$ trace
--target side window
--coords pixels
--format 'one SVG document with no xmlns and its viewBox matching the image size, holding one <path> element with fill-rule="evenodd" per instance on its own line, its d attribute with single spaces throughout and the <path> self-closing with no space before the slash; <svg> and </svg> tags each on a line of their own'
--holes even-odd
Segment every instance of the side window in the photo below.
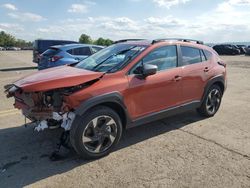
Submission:
<svg viewBox="0 0 250 188">
<path fill-rule="evenodd" d="M 207 60 L 204 54 L 203 50 L 200 50 L 200 53 L 202 62 L 207 61 Z"/>
<path fill-rule="evenodd" d="M 89 47 L 83 47 L 79 48 L 75 48 L 74 51 L 74 55 L 81 55 L 79 56 L 84 55 L 91 55 L 91 52 Z"/>
<path fill-rule="evenodd" d="M 83 47 L 79 48 L 76 48 L 68 50 L 66 51 L 70 54 L 73 55 L 77 55 L 81 56 L 86 55 L 84 56 L 89 55 L 91 55 L 91 52 L 89 47 Z"/>
<path fill-rule="evenodd" d="M 212 53 L 206 50 L 204 50 L 205 55 L 207 60 L 210 60 L 212 57 Z"/>
<path fill-rule="evenodd" d="M 187 65 L 199 63 L 201 62 L 200 50 L 196 48 L 191 47 L 187 47 L 181 46 L 182 58 L 183 65 Z"/>
<path fill-rule="evenodd" d="M 80 49 L 80 55 L 89 55 L 87 56 L 91 55 L 91 51 L 89 47 L 84 47 Z"/>
<path fill-rule="evenodd" d="M 138 67 L 141 67 L 143 61 L 143 64 L 150 64 L 155 65 L 158 67 L 158 71 L 166 70 L 169 69 L 177 67 L 177 50 L 176 46 L 163 46 L 165 47 L 161 47 L 151 52 L 138 63 L 130 72 L 130 74 L 138 74 Z"/>
</svg>

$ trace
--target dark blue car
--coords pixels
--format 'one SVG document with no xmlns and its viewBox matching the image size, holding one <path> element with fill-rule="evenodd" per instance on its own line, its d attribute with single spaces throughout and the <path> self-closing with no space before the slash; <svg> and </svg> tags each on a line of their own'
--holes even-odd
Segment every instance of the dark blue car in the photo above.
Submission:
<svg viewBox="0 0 250 188">
<path fill-rule="evenodd" d="M 95 45 L 81 44 L 66 44 L 68 45 L 63 45 L 53 46 L 51 47 L 43 53 L 41 55 L 38 65 L 38 70 L 40 70 L 58 66 L 69 64 L 73 64 L 78 62 L 104 48 L 105 47 Z"/>
</svg>

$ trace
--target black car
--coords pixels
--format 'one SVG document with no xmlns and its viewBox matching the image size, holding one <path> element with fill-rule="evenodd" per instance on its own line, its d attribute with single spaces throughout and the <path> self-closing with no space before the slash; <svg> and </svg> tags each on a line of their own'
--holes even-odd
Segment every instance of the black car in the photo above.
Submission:
<svg viewBox="0 0 250 188">
<path fill-rule="evenodd" d="M 48 40 L 38 39 L 40 40 L 35 40 L 33 46 L 33 61 L 34 63 L 38 63 L 39 62 L 39 58 L 41 54 L 47 50 L 50 46 L 61 45 L 66 44 L 70 44 L 79 43 L 75 41 L 59 40 Z"/>
<path fill-rule="evenodd" d="M 250 45 L 247 49 L 246 47 L 246 53 L 245 54 L 246 56 L 250 56 Z"/>
<path fill-rule="evenodd" d="M 241 53 L 239 49 L 234 45 L 226 44 L 222 44 L 220 45 L 216 45 L 212 48 L 220 55 L 239 55 Z"/>
<path fill-rule="evenodd" d="M 243 54 L 245 54 L 247 50 L 247 46 L 245 45 L 235 45 L 239 48 L 237 49 L 240 49 L 240 53 Z"/>
</svg>

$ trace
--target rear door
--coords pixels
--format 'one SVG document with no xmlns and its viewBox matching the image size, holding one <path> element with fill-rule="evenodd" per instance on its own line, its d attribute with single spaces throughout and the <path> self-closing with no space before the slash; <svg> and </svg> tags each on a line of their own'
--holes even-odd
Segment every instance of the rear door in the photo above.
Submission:
<svg viewBox="0 0 250 188">
<path fill-rule="evenodd" d="M 183 101 L 185 103 L 201 100 L 206 84 L 210 76 L 211 63 L 210 60 L 205 57 L 203 50 L 200 50 L 200 49 L 187 46 L 180 46 L 180 50 L 182 55 L 182 59 L 183 77 L 182 81 Z"/>
<path fill-rule="evenodd" d="M 166 46 L 158 48 L 152 51 L 147 55 L 131 69 L 128 76 L 129 84 L 128 94 L 127 94 L 125 99 L 130 113 L 133 119 L 166 109 L 171 107 L 176 106 L 180 103 L 181 99 L 181 84 L 180 80 L 182 73 L 181 68 L 178 67 L 177 48 L 174 44 L 171 46 Z M 140 78 L 137 74 L 142 64 L 152 64 L 158 66 L 158 70 L 156 74 L 149 76 L 144 79 Z"/>
</svg>

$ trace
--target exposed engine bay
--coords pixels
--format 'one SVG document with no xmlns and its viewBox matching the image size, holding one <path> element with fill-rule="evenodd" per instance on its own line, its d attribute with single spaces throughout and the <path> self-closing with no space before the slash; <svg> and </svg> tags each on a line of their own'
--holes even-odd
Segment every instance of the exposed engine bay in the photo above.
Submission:
<svg viewBox="0 0 250 188">
<path fill-rule="evenodd" d="M 21 109 L 24 116 L 29 119 L 33 122 L 36 122 L 37 126 L 35 128 L 36 131 L 41 131 L 47 128 L 55 128 L 62 127 L 66 131 L 70 130 L 71 125 L 75 117 L 73 110 L 68 107 L 68 106 L 64 104 L 63 100 L 64 96 L 68 94 L 66 90 L 59 89 L 43 92 L 29 92 L 31 93 L 24 92 L 19 88 L 13 85 L 6 91 L 8 92 L 7 97 L 14 97 L 15 101 L 14 106 L 19 109 Z"/>
<path fill-rule="evenodd" d="M 15 101 L 14 106 L 22 111 L 23 115 L 27 118 L 33 122 L 37 123 L 36 131 L 41 131 L 47 128 L 51 128 L 52 129 L 60 127 L 64 128 L 66 131 L 70 130 L 71 125 L 75 117 L 74 109 L 65 103 L 65 98 L 73 93 L 83 89 L 91 85 L 100 79 L 95 79 L 88 82 L 74 86 L 70 87 L 54 89 L 48 91 L 26 92 L 13 84 L 7 85 L 5 86 L 7 97 L 14 97 Z"/>
</svg>

